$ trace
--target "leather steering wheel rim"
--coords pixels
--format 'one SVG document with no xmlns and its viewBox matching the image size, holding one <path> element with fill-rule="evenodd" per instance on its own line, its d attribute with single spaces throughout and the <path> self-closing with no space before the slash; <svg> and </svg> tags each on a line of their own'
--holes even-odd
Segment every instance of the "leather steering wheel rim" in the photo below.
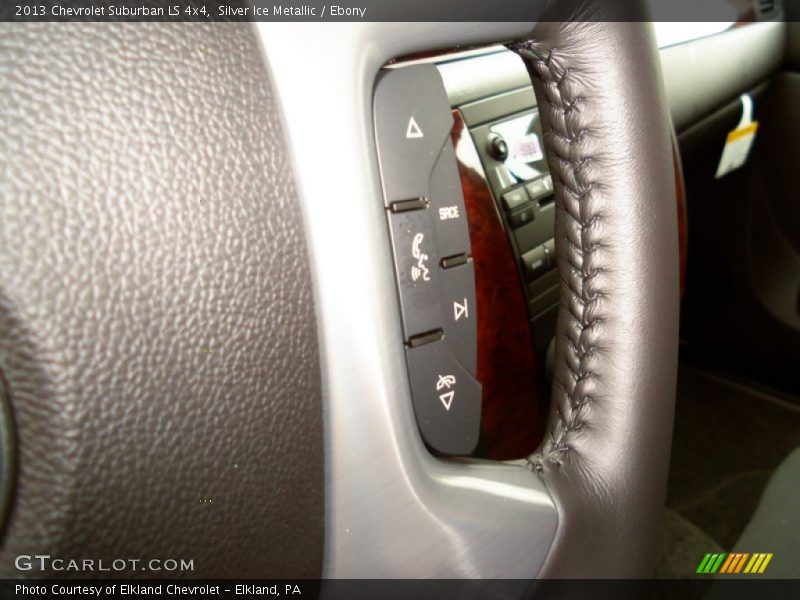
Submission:
<svg viewBox="0 0 800 600">
<path fill-rule="evenodd" d="M 540 578 L 643 577 L 651 576 L 665 493 L 672 429 L 677 368 L 679 293 L 678 236 L 669 116 L 661 81 L 659 57 L 651 24 L 639 19 L 611 22 L 596 13 L 597 3 L 556 3 L 558 14 L 545 14 L 529 40 L 511 45 L 524 59 L 537 96 L 556 199 L 555 241 L 561 298 L 556 337 L 552 403 L 545 443 L 528 461 L 544 481 L 558 508 L 560 525 Z"/>
</svg>

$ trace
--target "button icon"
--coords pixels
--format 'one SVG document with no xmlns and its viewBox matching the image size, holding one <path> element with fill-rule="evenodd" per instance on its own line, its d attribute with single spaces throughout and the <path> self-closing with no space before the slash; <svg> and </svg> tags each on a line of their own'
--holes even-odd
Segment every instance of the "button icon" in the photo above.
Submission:
<svg viewBox="0 0 800 600">
<path fill-rule="evenodd" d="M 452 403 L 454 399 L 455 391 L 450 391 L 440 395 L 439 398 L 442 403 L 447 411 L 449 411 L 451 407 Z"/>
<path fill-rule="evenodd" d="M 411 116 L 408 123 L 406 134 L 406 139 L 419 139 L 424 138 L 424 134 L 413 116 Z"/>
<path fill-rule="evenodd" d="M 429 270 L 426 264 L 429 256 L 421 251 L 420 247 L 424 239 L 424 233 L 417 233 L 413 239 L 412 244 L 412 257 L 417 260 L 417 264 L 412 266 L 411 270 L 412 280 L 415 282 L 421 278 L 424 281 L 430 281 Z"/>
<path fill-rule="evenodd" d="M 454 320 L 457 321 L 463 316 L 465 318 L 469 318 L 468 309 L 468 301 L 465 297 L 462 305 L 454 300 Z"/>
<path fill-rule="evenodd" d="M 436 385 L 437 392 L 443 389 L 449 389 L 456 384 L 456 377 L 450 374 L 451 375 L 439 375 Z M 448 412 L 450 409 L 456 392 L 452 390 L 441 394 L 438 397 Z"/>
<path fill-rule="evenodd" d="M 448 375 L 444 376 L 440 375 L 436 385 L 437 392 L 445 388 L 450 389 L 452 385 L 455 385 L 457 379 L 452 375 Z"/>
</svg>

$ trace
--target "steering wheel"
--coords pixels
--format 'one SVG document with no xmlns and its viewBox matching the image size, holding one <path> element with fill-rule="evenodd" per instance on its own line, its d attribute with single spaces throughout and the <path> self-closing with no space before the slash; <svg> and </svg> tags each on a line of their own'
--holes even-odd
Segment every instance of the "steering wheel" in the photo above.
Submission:
<svg viewBox="0 0 800 600">
<path fill-rule="evenodd" d="M 0 60 L 7 79 L 2 104 L 3 213 L 0 237 L 0 374 L 10 409 L 5 419 L 8 502 L 0 564 L 3 577 L 71 575 L 16 560 L 21 555 L 71 558 L 192 560 L 191 567 L 122 563 L 110 575 L 165 577 L 433 577 L 456 578 L 636 577 L 649 575 L 666 484 L 677 363 L 678 245 L 669 121 L 653 34 L 648 22 L 600 19 L 596 3 L 550 2 L 537 23 L 147 24 L 1 24 Z M 413 418 L 372 126 L 372 91 L 377 72 L 390 59 L 419 50 L 506 41 L 525 59 L 538 100 L 556 196 L 556 253 L 561 286 L 552 410 L 545 444 L 529 459 L 510 463 L 435 458 L 423 447 Z"/>
</svg>

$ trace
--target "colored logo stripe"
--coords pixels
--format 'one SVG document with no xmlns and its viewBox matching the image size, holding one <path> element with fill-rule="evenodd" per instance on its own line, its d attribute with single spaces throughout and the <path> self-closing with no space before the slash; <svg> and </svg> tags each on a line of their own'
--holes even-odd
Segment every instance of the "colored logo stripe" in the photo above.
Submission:
<svg viewBox="0 0 800 600">
<path fill-rule="evenodd" d="M 696 572 L 706 574 L 712 574 L 716 573 L 726 555 L 725 553 L 715 553 L 711 554 L 706 554 Z"/>
<path fill-rule="evenodd" d="M 749 556 L 749 553 L 734 553 L 729 555 L 730 561 L 726 563 L 720 571 L 720 573 L 736 573 L 740 572 Z"/>
<path fill-rule="evenodd" d="M 759 574 L 763 573 L 766 567 L 773 557 L 772 553 L 758 553 L 754 554 L 744 571 L 746 573 Z"/>
<path fill-rule="evenodd" d="M 720 570 L 721 573 L 726 573 L 730 572 L 729 570 L 736 559 L 737 554 L 728 554 L 727 558 L 723 564 Z"/>
<path fill-rule="evenodd" d="M 773 553 L 707 553 L 704 557 L 697 569 L 696 573 L 701 574 L 737 574 L 741 573 L 748 574 L 760 574 L 764 572 L 767 566 L 773 557 Z"/>
</svg>

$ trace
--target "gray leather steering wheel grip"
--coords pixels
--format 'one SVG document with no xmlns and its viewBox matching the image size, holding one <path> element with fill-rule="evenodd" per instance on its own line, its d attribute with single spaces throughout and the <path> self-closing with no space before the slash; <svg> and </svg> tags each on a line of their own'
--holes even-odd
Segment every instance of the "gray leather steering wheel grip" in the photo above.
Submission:
<svg viewBox="0 0 800 600">
<path fill-rule="evenodd" d="M 0 368 L 11 406 L 17 442 L 17 474 L 0 559 L 1 576 L 59 576 L 59 572 L 16 571 L 17 554 L 112 560 L 121 558 L 193 560 L 193 570 L 145 572 L 146 577 L 319 577 L 322 567 L 324 525 L 323 436 L 318 344 L 304 231 L 280 120 L 258 40 L 250 24 L 4 24 L 0 25 L 0 161 L 4 166 L 0 228 Z M 139 569 L 129 566 L 111 575 L 143 577 Z M 110 575 L 95 571 L 79 573 L 85 577 Z"/>
<path fill-rule="evenodd" d="M 545 443 L 528 461 L 542 478 L 558 507 L 559 523 L 556 538 L 539 577 L 650 577 L 664 500 L 670 450 L 677 369 L 679 294 L 677 215 L 668 111 L 662 86 L 658 53 L 651 25 L 645 22 L 609 22 L 598 3 L 554 3 L 528 40 L 511 46 L 524 58 L 537 96 L 544 133 L 544 143 L 554 181 L 557 205 L 555 243 L 561 286 L 561 308 L 557 326 L 552 407 Z"/>
</svg>

